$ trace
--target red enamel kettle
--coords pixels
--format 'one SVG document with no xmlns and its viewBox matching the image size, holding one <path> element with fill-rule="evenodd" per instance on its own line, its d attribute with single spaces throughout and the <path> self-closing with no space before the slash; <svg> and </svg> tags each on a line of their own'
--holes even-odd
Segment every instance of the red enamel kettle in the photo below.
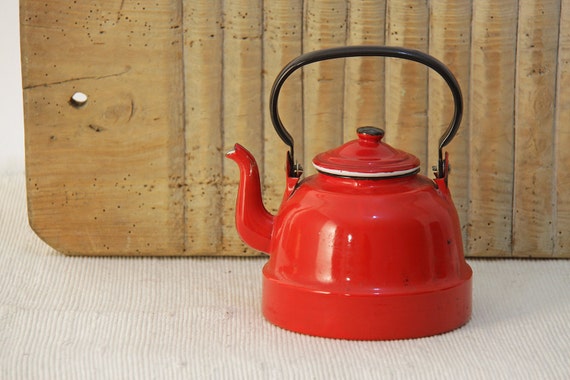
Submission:
<svg viewBox="0 0 570 380">
<path fill-rule="evenodd" d="M 284 67 L 276 79 L 270 97 L 270 114 L 277 133 L 288 146 L 286 189 L 277 215 L 271 215 L 263 205 L 258 169 L 254 157 L 238 143 L 226 156 L 238 164 L 240 172 L 236 211 L 236 227 L 243 241 L 255 249 L 269 254 L 269 259 L 263 269 L 262 311 L 267 320 L 285 329 L 316 336 L 364 340 L 381 340 L 423 337 L 441 333 L 460 327 L 469 320 L 471 313 L 472 270 L 465 261 L 459 219 L 448 188 L 449 164 L 447 154 L 443 157 L 442 150 L 456 134 L 462 117 L 463 103 L 460 88 L 454 76 L 445 65 L 431 56 L 418 51 L 395 47 L 371 46 L 352 46 L 316 51 L 299 56 Z M 358 138 L 332 150 L 317 155 L 312 161 L 318 173 L 302 180 L 302 168 L 294 161 L 294 141 L 284 127 L 278 113 L 278 96 L 283 83 L 294 71 L 307 64 L 325 60 L 356 56 L 382 56 L 415 61 L 430 67 L 444 78 L 453 95 L 455 110 L 451 123 L 439 141 L 439 161 L 434 180 L 419 174 L 419 160 L 413 155 L 394 148 L 382 141 L 384 132 L 374 127 L 357 128 Z"/>
</svg>

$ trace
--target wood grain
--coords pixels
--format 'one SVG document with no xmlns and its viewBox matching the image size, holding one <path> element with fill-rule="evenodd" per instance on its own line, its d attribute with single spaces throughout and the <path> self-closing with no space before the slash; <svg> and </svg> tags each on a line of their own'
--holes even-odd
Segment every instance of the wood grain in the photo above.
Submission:
<svg viewBox="0 0 570 380">
<path fill-rule="evenodd" d="M 264 198 L 267 209 L 275 213 L 281 202 L 285 184 L 285 167 L 287 147 L 280 139 L 275 131 L 269 115 L 269 95 L 276 76 L 287 63 L 302 53 L 303 33 L 303 0 L 287 1 L 281 1 L 265 0 L 264 5 L 264 24 L 263 91 L 264 149 Z M 303 96 L 301 71 L 288 78 L 280 93 L 279 102 L 279 113 L 287 130 L 294 137 L 296 158 L 299 162 L 303 162 L 303 112 L 302 102 Z"/>
<path fill-rule="evenodd" d="M 78 2 L 21 0 L 22 61 L 26 134 L 26 164 L 29 220 L 32 227 L 40 237 L 55 249 L 68 254 L 101 255 L 129 254 L 138 255 L 169 255 L 183 253 L 183 226 L 184 198 L 180 186 L 184 176 L 183 112 L 181 76 L 182 68 L 181 10 L 178 1 L 157 0 L 147 5 L 127 2 L 97 4 Z M 69 100 L 77 90 L 85 93 L 89 100 L 81 107 L 74 106 Z"/>
<path fill-rule="evenodd" d="M 570 258 L 570 170 L 570 129 L 570 0 L 561 0 L 560 25 L 559 38 L 557 80 L 557 88 L 555 120 L 555 165 L 554 170 L 556 177 L 553 193 L 555 198 L 554 239 L 554 257 L 563 257 Z"/>
<path fill-rule="evenodd" d="M 224 151 L 230 150 L 236 142 L 241 143 L 252 153 L 258 162 L 263 162 L 263 145 L 262 90 L 263 86 L 261 73 L 262 67 L 262 11 L 261 0 L 241 0 L 224 3 L 223 74 L 223 135 Z M 239 180 L 239 173 L 236 164 L 228 160 L 224 160 L 223 167 L 223 218 L 222 222 L 223 234 L 222 246 L 226 255 L 241 255 L 256 254 L 243 243 L 236 232 L 234 221 L 235 217 L 235 202 Z M 260 167 L 262 177 L 264 168 Z"/>
<path fill-rule="evenodd" d="M 553 219 L 553 205 L 554 201 L 552 188 L 554 181 L 554 101 L 556 94 L 556 74 L 558 47 L 558 26 L 560 4 L 560 0 L 526 0 L 519 3 L 516 80 L 515 156 L 513 215 L 513 253 L 518 256 L 551 256 L 554 248 Z"/>
<path fill-rule="evenodd" d="M 450 2 L 442 0 L 430 1 L 429 53 L 447 65 L 457 79 L 462 90 L 464 105 L 464 115 L 458 132 L 452 142 L 443 150 L 449 152 L 451 171 L 449 179 L 449 185 L 452 192 L 462 227 L 463 239 L 467 240 L 467 232 L 466 228 L 469 208 L 468 200 L 469 188 L 469 157 L 467 153 L 469 148 L 469 108 L 470 54 L 471 14 L 472 2 L 468 0 Z M 428 163 L 430 167 L 437 163 L 439 139 L 448 126 L 454 111 L 453 100 L 448 86 L 438 74 L 430 70 L 429 74 L 428 117 L 429 126 L 428 141 Z"/>
<path fill-rule="evenodd" d="M 356 58 L 348 59 L 345 64 L 345 78 L 343 124 L 343 140 L 348 141 L 356 138 L 356 128 L 369 125 L 385 128 L 384 111 L 385 106 L 384 99 L 384 59 L 379 57 L 371 58 Z M 385 25 L 385 1 L 359 0 L 349 2 L 348 19 L 347 45 L 384 45 L 385 39 L 384 31 Z"/>
<path fill-rule="evenodd" d="M 307 175 L 315 172 L 311 163 L 314 156 L 319 153 L 337 147 L 342 141 L 342 135 L 344 79 L 344 60 L 339 59 L 317 63 L 303 67 L 304 135 L 304 168 Z M 305 2 L 305 23 L 303 41 L 303 51 L 309 51 L 345 45 L 346 41 L 346 2 L 341 0 L 325 0 L 321 1 L 309 0 Z"/>
<path fill-rule="evenodd" d="M 428 96 L 428 68 L 418 63 L 396 59 L 386 59 L 386 136 L 385 140 L 397 148 L 402 149 L 415 155 L 420 159 L 423 174 L 428 172 L 426 165 L 427 161 L 427 134 L 428 129 L 427 118 Z M 429 13 L 427 1 L 413 1 L 391 1 L 387 2 L 386 37 L 387 45 L 402 46 L 427 52 L 428 46 L 428 19 Z"/>
<path fill-rule="evenodd" d="M 514 95 L 517 21 L 517 1 L 480 1 L 473 10 L 472 40 L 471 47 L 470 130 L 470 179 L 468 237 L 468 251 L 474 255 L 510 256 L 512 252 L 512 212 L 514 137 Z"/>
<path fill-rule="evenodd" d="M 194 254 L 213 254 L 222 252 L 222 172 L 223 168 L 222 139 L 222 47 L 223 41 L 222 14 L 223 10 L 221 1 L 187 1 L 183 2 L 184 19 L 183 26 L 184 48 L 183 61 L 184 65 L 185 131 L 185 175 L 184 190 L 186 207 L 185 212 L 185 249 Z"/>
</svg>

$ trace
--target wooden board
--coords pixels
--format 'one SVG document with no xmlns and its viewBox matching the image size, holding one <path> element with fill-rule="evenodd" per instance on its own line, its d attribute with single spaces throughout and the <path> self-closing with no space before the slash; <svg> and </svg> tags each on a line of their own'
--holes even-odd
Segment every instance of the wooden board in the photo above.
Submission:
<svg viewBox="0 0 570 380">
<path fill-rule="evenodd" d="M 182 14 L 181 3 L 173 0 L 157 0 L 144 6 L 135 2 L 91 3 L 56 0 L 48 2 L 21 0 L 21 23 L 28 206 L 30 224 L 40 237 L 57 250 L 71 254 L 106 255 L 110 254 L 163 255 L 184 252 L 184 184 L 185 160 L 182 75 L 183 71 L 183 43 L 181 34 Z M 84 106 L 76 107 L 70 101 L 72 95 L 79 90 L 89 97 Z"/>
<path fill-rule="evenodd" d="M 283 190 L 286 147 L 273 130 L 268 114 L 268 97 L 275 76 L 286 63 L 301 53 L 327 47 L 362 44 L 402 45 L 428 52 L 447 64 L 460 81 L 465 101 L 464 120 L 456 137 L 446 149 L 450 152 L 452 168 L 450 184 L 462 227 L 467 256 L 570 258 L 570 137 L 570 4 L 569 0 L 477 1 L 268 0 L 178 0 L 87 2 L 21 0 L 21 35 L 29 223 L 39 236 L 60 252 L 77 255 L 258 255 L 241 242 L 233 225 L 238 176 L 237 166 L 223 156 L 238 141 L 258 158 L 267 209 L 277 211 Z M 310 175 L 313 155 L 353 138 L 356 126 L 373 125 L 386 128 L 388 142 L 421 158 L 423 173 L 431 176 L 439 137 L 451 118 L 452 106 L 449 91 L 438 75 L 415 63 L 383 58 L 352 58 L 309 65 L 289 78 L 280 97 L 280 115 L 295 140 L 297 157 Z M 78 105 L 70 101 L 76 91 L 88 95 L 85 105 Z"/>
<path fill-rule="evenodd" d="M 303 0 L 285 1 L 264 0 L 263 7 L 264 14 L 263 63 L 263 107 L 260 112 L 263 116 L 264 136 L 264 176 L 263 181 L 265 190 L 264 199 L 267 209 L 274 213 L 278 210 L 285 186 L 286 175 L 284 162 L 286 155 L 283 142 L 277 137 L 269 116 L 269 95 L 275 78 L 281 69 L 290 61 L 302 53 L 303 33 Z M 303 161 L 303 127 L 302 98 L 303 91 L 301 73 L 297 73 L 288 79 L 281 92 L 279 104 L 280 115 L 290 134 L 294 136 L 297 159 Z"/>
<path fill-rule="evenodd" d="M 471 47 L 471 74 L 469 99 L 470 103 L 469 120 L 469 214 L 467 224 L 467 252 L 485 256 L 509 256 L 512 252 L 513 177 L 514 133 L 514 114 L 517 13 L 517 1 L 479 1 L 473 12 Z"/>
<path fill-rule="evenodd" d="M 385 59 L 378 57 L 371 58 L 359 59 L 353 58 L 346 61 L 344 84 L 343 140 L 348 141 L 355 138 L 355 129 L 361 126 L 374 126 L 386 129 L 385 122 L 384 73 Z M 346 45 L 385 45 L 384 27 L 385 23 L 385 1 L 360 0 L 351 2 L 348 15 L 347 40 Z"/>
<path fill-rule="evenodd" d="M 555 237 L 553 219 L 554 215 L 555 191 L 540 191 L 541 184 L 554 184 L 556 174 L 554 170 L 554 129 L 558 43 L 559 34 L 558 21 L 560 17 L 560 0 L 531 0 L 519 7 L 519 20 L 517 46 L 515 110 L 515 139 L 513 205 L 513 250 L 519 256 L 549 256 L 553 254 Z"/>
<path fill-rule="evenodd" d="M 395 59 L 387 59 L 386 64 L 386 141 L 395 146 L 402 147 L 419 158 L 424 175 L 428 172 L 427 157 L 427 147 L 428 125 L 427 117 L 428 97 L 428 68 L 415 62 Z M 423 51 L 428 51 L 428 38 L 429 14 L 427 2 L 421 1 L 405 0 L 407 1 L 390 1 L 387 6 L 386 45 L 404 46 Z"/>
<path fill-rule="evenodd" d="M 184 217 L 185 235 L 184 239 L 188 252 L 214 254 L 222 251 L 222 203 L 223 184 L 222 179 L 223 160 L 221 153 L 223 148 L 221 124 L 223 119 L 222 84 L 222 74 L 223 10 L 221 1 L 199 2 L 185 0 L 183 4 L 183 34 L 184 98 L 185 162 L 185 181 L 184 192 L 185 212 Z"/>
<path fill-rule="evenodd" d="M 303 68 L 303 119 L 303 145 L 304 151 L 303 156 L 304 168 L 307 175 L 314 174 L 315 171 L 311 163 L 314 156 L 319 153 L 334 148 L 342 143 L 343 131 L 344 73 L 345 61 L 341 59 L 316 63 Z M 345 0 L 307 0 L 305 4 L 305 24 L 303 40 L 303 50 L 309 51 L 333 47 L 344 46 L 346 42 L 346 31 L 347 9 Z"/>
<path fill-rule="evenodd" d="M 559 35 L 557 79 L 554 129 L 555 137 L 555 162 L 553 170 L 555 174 L 555 182 L 550 189 L 547 185 L 545 190 L 551 190 L 555 196 L 554 211 L 554 230 L 555 242 L 553 251 L 555 256 L 564 257 L 569 257 L 570 247 L 570 176 L 567 170 L 570 166 L 570 118 L 570 0 L 561 0 L 560 26 Z"/>
<path fill-rule="evenodd" d="M 449 185 L 452 189 L 455 203 L 462 227 L 463 239 L 467 241 L 467 226 L 469 211 L 469 155 L 467 154 L 469 146 L 469 107 L 470 101 L 468 92 L 470 77 L 470 47 L 471 27 L 470 23 L 472 8 L 470 0 L 451 1 L 435 1 L 431 3 L 430 16 L 430 36 L 429 53 L 447 65 L 456 77 L 463 92 L 463 100 L 466 105 L 461 126 L 452 143 L 444 149 L 448 151 L 453 172 L 449 179 Z M 437 161 L 439 139 L 444 130 L 448 127 L 453 113 L 454 106 L 448 86 L 438 74 L 430 71 L 429 77 L 428 112 L 428 162 L 433 163 Z"/>
<path fill-rule="evenodd" d="M 222 116 L 223 120 L 223 151 L 218 153 L 223 157 L 223 152 L 231 150 L 236 142 L 242 142 L 257 159 L 261 160 L 263 151 L 262 96 L 262 21 L 261 2 L 257 0 L 238 0 L 224 3 L 223 31 L 224 35 L 222 48 L 223 70 Z M 223 196 L 221 213 L 222 217 L 222 252 L 230 252 L 247 255 L 252 253 L 240 239 L 235 230 L 234 224 L 235 212 L 235 199 L 239 178 L 239 173 L 236 164 L 225 159 L 222 163 L 223 183 L 222 192 Z M 263 177 L 263 168 L 260 173 Z"/>
</svg>

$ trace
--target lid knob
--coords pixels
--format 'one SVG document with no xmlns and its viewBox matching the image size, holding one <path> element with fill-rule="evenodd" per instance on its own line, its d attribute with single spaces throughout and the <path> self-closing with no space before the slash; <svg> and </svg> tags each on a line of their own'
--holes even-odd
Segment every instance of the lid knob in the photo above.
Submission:
<svg viewBox="0 0 570 380">
<path fill-rule="evenodd" d="M 418 158 L 408 153 L 394 148 L 383 142 L 384 130 L 375 127 L 365 126 L 357 129 L 358 139 L 350 141 L 334 149 L 318 154 L 313 160 L 313 164 L 319 172 L 339 176 L 355 178 L 386 178 L 418 173 L 420 163 Z"/>
<path fill-rule="evenodd" d="M 357 133 L 360 141 L 365 142 L 379 143 L 385 135 L 385 131 L 379 128 L 371 126 L 365 126 L 357 128 Z"/>
</svg>

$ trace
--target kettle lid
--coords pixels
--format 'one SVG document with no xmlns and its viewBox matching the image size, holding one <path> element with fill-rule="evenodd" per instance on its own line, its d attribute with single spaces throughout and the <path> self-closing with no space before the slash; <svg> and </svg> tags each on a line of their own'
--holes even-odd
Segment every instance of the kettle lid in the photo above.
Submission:
<svg viewBox="0 0 570 380">
<path fill-rule="evenodd" d="M 418 173 L 420 166 L 420 161 L 416 156 L 394 148 L 382 141 L 384 130 L 374 127 L 365 126 L 357 129 L 358 138 L 326 152 L 318 154 L 313 160 L 314 167 L 320 172 L 337 176 L 361 178 L 384 178 L 401 176 Z"/>
</svg>

